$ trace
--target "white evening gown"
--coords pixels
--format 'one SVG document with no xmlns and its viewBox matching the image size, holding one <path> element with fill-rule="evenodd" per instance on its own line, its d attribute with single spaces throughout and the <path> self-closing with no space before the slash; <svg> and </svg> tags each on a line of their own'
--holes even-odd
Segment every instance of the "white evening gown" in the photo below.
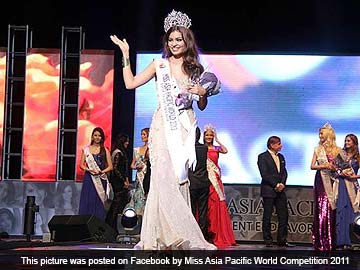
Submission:
<svg viewBox="0 0 360 270">
<path fill-rule="evenodd" d="M 175 175 L 167 147 L 162 116 L 159 107 L 154 113 L 150 129 L 149 140 L 150 161 L 152 170 L 151 173 L 150 187 L 145 207 L 141 232 L 141 239 L 134 249 L 155 250 L 162 250 L 168 248 L 175 250 L 188 250 L 193 249 L 214 250 L 217 248 L 205 240 L 196 220 L 192 213 L 189 201 L 189 191 L 188 184 L 183 185 L 180 192 L 179 182 Z M 195 121 L 195 113 L 192 109 L 185 110 L 192 122 Z M 182 134 L 186 135 L 186 131 L 184 128 Z"/>
</svg>

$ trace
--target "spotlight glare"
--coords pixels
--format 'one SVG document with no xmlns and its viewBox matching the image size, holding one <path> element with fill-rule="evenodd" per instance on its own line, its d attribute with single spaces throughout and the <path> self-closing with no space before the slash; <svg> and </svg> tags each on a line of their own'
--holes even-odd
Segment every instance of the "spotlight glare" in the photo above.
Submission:
<svg viewBox="0 0 360 270">
<path fill-rule="evenodd" d="M 128 208 L 124 211 L 123 215 L 125 215 L 125 216 L 130 218 L 136 216 L 136 214 L 135 210 L 131 208 Z"/>
<path fill-rule="evenodd" d="M 123 214 L 121 218 L 121 224 L 124 228 L 125 230 L 128 229 L 132 229 L 136 226 L 138 222 L 138 218 L 136 213 L 134 209 L 132 208 L 128 208 L 123 211 Z"/>
<path fill-rule="evenodd" d="M 354 223 L 358 226 L 360 226 L 360 213 L 359 213 L 355 216 L 354 221 Z"/>
</svg>

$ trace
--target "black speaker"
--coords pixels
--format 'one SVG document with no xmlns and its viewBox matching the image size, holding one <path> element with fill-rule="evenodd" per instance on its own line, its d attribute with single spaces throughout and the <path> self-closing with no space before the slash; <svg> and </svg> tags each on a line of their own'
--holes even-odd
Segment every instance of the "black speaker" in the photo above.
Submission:
<svg viewBox="0 0 360 270">
<path fill-rule="evenodd" d="M 56 215 L 49 221 L 48 226 L 51 234 L 51 238 L 54 242 L 77 241 L 86 241 L 109 242 L 114 242 L 117 234 L 113 228 L 93 215 Z"/>
</svg>

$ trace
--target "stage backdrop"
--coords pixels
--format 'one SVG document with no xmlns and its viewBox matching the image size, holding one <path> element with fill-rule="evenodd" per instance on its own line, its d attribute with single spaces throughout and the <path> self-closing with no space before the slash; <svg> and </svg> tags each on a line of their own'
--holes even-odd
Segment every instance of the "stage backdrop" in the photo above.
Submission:
<svg viewBox="0 0 360 270">
<path fill-rule="evenodd" d="M 55 182 L 57 143 L 58 115 L 59 109 L 60 51 L 57 49 L 30 49 L 27 55 L 26 64 L 26 74 L 24 116 L 24 148 L 23 152 L 24 158 L 22 181 L 16 180 L 0 180 L 0 232 L 6 232 L 12 235 L 23 235 L 24 208 L 27 196 L 35 196 L 35 202 L 39 207 L 39 211 L 36 215 L 35 224 L 35 235 L 41 235 L 48 230 L 48 223 L 53 215 L 77 215 L 81 184 L 74 181 L 61 181 Z M 102 127 L 107 138 L 105 144 L 109 149 L 111 145 L 114 59 L 112 50 L 83 50 L 80 57 L 80 78 L 78 102 L 78 109 L 74 114 L 78 121 L 77 146 L 76 180 L 81 181 L 83 174 L 79 167 L 80 156 L 82 147 L 89 144 L 92 130 L 97 126 Z M 6 50 L 0 47 L 0 158 L 2 153 L 4 104 L 6 77 Z"/>
<path fill-rule="evenodd" d="M 260 196 L 260 185 L 235 185 L 225 185 L 226 198 L 233 225 L 233 229 L 236 240 L 253 241 L 263 241 L 262 232 L 262 224 L 263 202 Z M 313 188 L 297 186 L 288 186 L 286 192 L 288 199 L 289 218 L 288 227 L 288 241 L 302 243 L 311 243 L 311 236 L 313 217 Z M 273 239 L 276 239 L 277 226 L 278 226 L 277 218 L 274 211 L 271 228 L 273 235 Z"/>
<path fill-rule="evenodd" d="M 27 181 L 55 181 L 56 169 L 57 140 L 59 105 L 60 55 L 60 49 L 30 49 L 27 55 L 26 64 L 26 73 L 24 119 L 23 150 L 24 162 L 22 180 Z M 98 126 L 102 127 L 106 136 L 105 146 L 110 149 L 111 145 L 112 122 L 114 58 L 112 50 L 83 50 L 80 57 L 80 78 L 78 102 L 79 109 L 73 113 L 74 117 L 78 114 L 77 152 L 76 173 L 76 179 L 81 181 L 83 174 L 79 167 L 82 148 L 90 143 L 92 129 Z M 3 123 L 6 64 L 6 54 L 4 50 L 0 50 L 0 146 L 0 151 L 2 155 Z"/>
<path fill-rule="evenodd" d="M 24 211 L 24 207 L 27 196 L 35 196 L 36 205 L 39 205 L 40 210 L 36 215 L 36 220 L 35 233 L 40 236 L 49 230 L 47 225 L 53 215 L 74 215 L 78 214 L 78 208 L 81 189 L 81 183 L 76 183 L 72 181 L 44 182 L 26 182 L 18 181 L 4 180 L 0 182 L 0 232 L 5 231 L 12 235 L 22 235 L 23 231 Z M 239 241 L 262 241 L 262 210 L 263 212 L 262 200 L 259 195 L 261 188 L 257 185 L 225 185 L 226 199 L 228 204 L 228 208 L 231 215 L 235 237 Z M 307 187 L 301 187 L 289 186 L 287 189 L 289 212 L 289 236 L 287 240 L 302 243 L 311 243 L 311 231 L 313 214 L 312 210 L 313 200 L 312 189 Z M 277 224 L 277 220 L 275 215 L 273 215 L 272 231 L 276 240 Z"/>
<path fill-rule="evenodd" d="M 222 82 L 222 91 L 219 95 L 208 97 L 208 107 L 203 111 L 199 111 L 194 103 L 200 129 L 210 122 L 217 128 L 219 140 L 228 148 L 228 153 L 220 156 L 219 160 L 222 171 L 222 179 L 224 183 L 250 184 L 259 184 L 261 180 L 257 166 L 257 155 L 266 150 L 266 142 L 269 136 L 276 135 L 281 137 L 283 144 L 282 152 L 285 156 L 289 174 L 287 185 L 294 185 L 313 186 L 315 171 L 309 170 L 314 148 L 318 143 L 318 129 L 329 120 L 336 131 L 338 145 L 343 146 L 344 137 L 348 133 L 360 134 L 359 116 L 360 112 L 360 56 L 298 55 L 271 55 L 261 54 L 255 55 L 233 54 L 201 54 L 201 61 L 206 69 L 214 72 Z M 152 117 L 157 105 L 155 85 L 155 79 L 136 90 L 135 119 L 134 141 L 136 146 L 141 145 L 140 129 L 150 125 Z M 159 54 L 139 53 L 137 57 L 137 70 L 141 71 L 155 58 L 161 57 Z"/>
<path fill-rule="evenodd" d="M 6 68 L 6 48 L 0 48 L 0 162 L 2 162 L 2 155 L 3 135 L 3 130 L 4 110 L 5 90 L 5 86 Z M 1 179 L 1 172 L 0 174 L 0 181 Z"/>
</svg>

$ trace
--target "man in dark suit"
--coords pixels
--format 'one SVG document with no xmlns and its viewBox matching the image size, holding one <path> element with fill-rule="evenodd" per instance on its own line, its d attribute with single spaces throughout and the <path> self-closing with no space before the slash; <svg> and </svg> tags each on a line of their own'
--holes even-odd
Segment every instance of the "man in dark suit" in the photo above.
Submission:
<svg viewBox="0 0 360 270">
<path fill-rule="evenodd" d="M 195 144 L 196 154 L 197 161 L 195 169 L 190 168 L 188 172 L 188 177 L 190 181 L 190 192 L 191 206 L 194 217 L 197 219 L 199 226 L 203 234 L 205 239 L 208 239 L 208 223 L 207 219 L 208 211 L 208 205 L 209 189 L 210 181 L 208 177 L 207 164 L 207 156 L 208 148 L 206 145 L 199 143 L 200 135 L 200 130 L 197 126 L 196 131 L 196 140 Z"/>
<path fill-rule="evenodd" d="M 287 197 L 285 192 L 285 188 L 287 177 L 286 165 L 284 156 L 279 152 L 282 148 L 281 139 L 276 136 L 270 136 L 267 142 L 267 146 L 268 150 L 258 155 L 258 159 L 257 164 L 262 178 L 261 185 L 261 195 L 263 198 L 263 221 L 262 226 L 264 243 L 268 247 L 272 247 L 271 224 L 271 218 L 274 205 L 275 206 L 278 219 L 278 223 L 277 242 L 278 246 L 293 247 L 294 245 L 287 243 L 287 236 L 288 213 L 287 202 Z"/>
</svg>

